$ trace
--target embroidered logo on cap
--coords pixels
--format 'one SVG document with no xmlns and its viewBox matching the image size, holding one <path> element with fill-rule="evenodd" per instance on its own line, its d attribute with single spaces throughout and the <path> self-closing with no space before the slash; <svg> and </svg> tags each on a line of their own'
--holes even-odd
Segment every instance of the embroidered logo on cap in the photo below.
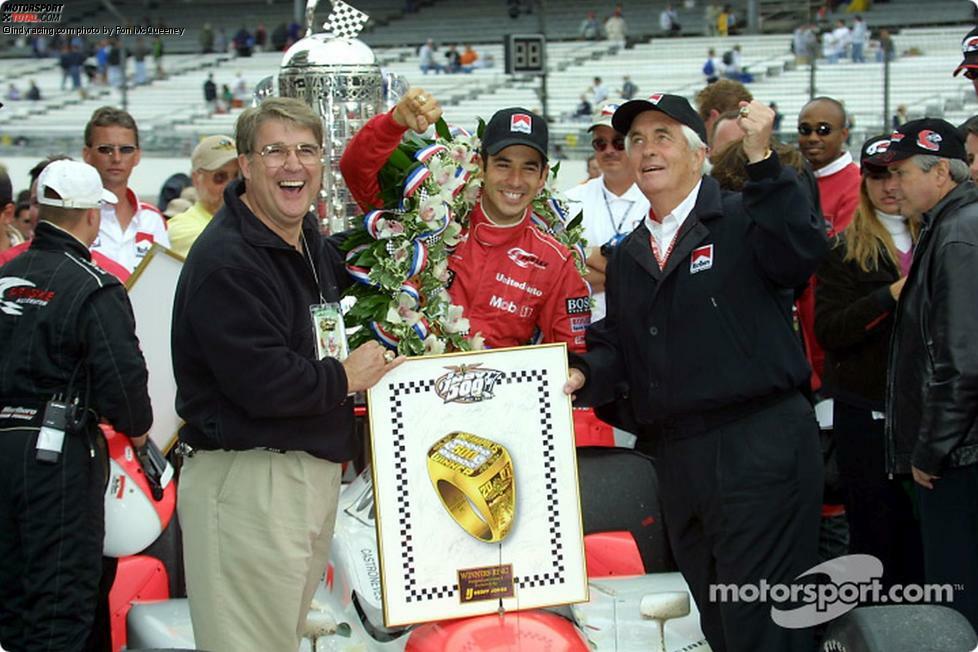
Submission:
<svg viewBox="0 0 978 652">
<path fill-rule="evenodd" d="M 929 151 L 937 152 L 941 149 L 939 144 L 943 141 L 941 135 L 931 130 L 923 130 L 918 134 L 917 141 L 918 146 Z"/>
<path fill-rule="evenodd" d="M 890 140 L 881 140 L 875 143 L 874 143 L 867 147 L 866 154 L 867 156 L 871 156 L 885 152 L 888 150 L 890 144 Z"/>
<path fill-rule="evenodd" d="M 648 96 L 648 101 L 652 103 L 657 105 L 663 97 L 664 93 L 655 93 Z"/>
<path fill-rule="evenodd" d="M 713 263 L 714 248 L 714 244 L 708 244 L 694 249 L 691 255 L 690 270 L 690 274 L 693 274 L 710 269 Z"/>
<path fill-rule="evenodd" d="M 520 113 L 511 115 L 511 119 L 510 132 L 520 132 L 528 134 L 532 134 L 532 120 L 530 115 Z"/>
<path fill-rule="evenodd" d="M 978 36 L 967 38 L 962 42 L 962 50 L 965 54 L 978 51 Z"/>
</svg>

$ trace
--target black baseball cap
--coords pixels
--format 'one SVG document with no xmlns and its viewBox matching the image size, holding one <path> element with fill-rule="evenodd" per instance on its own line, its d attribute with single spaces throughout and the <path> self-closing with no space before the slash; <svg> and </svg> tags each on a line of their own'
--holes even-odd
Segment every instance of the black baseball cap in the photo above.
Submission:
<svg viewBox="0 0 978 652">
<path fill-rule="evenodd" d="M 889 136 L 890 142 L 885 151 L 877 154 L 864 161 L 870 165 L 887 166 L 916 155 L 928 155 L 967 161 L 967 155 L 964 142 L 959 131 L 944 119 L 925 118 L 907 122 Z"/>
<path fill-rule="evenodd" d="M 955 70 L 952 76 L 956 76 L 963 70 L 969 69 L 972 70 L 978 69 L 978 26 L 969 32 L 963 39 L 961 45 L 963 56 L 963 60 Z"/>
<path fill-rule="evenodd" d="M 541 153 L 546 163 L 548 156 L 548 128 L 544 118 L 524 108 L 516 107 L 499 110 L 493 115 L 483 132 L 482 145 L 488 155 L 495 155 L 505 148 L 514 145 L 524 145 L 535 149 Z"/>
<path fill-rule="evenodd" d="M 886 166 L 874 165 L 870 160 L 876 156 L 884 153 L 888 150 L 890 143 L 890 135 L 886 134 L 872 137 L 866 140 L 861 147 L 860 164 L 863 172 L 883 171 Z"/>
<path fill-rule="evenodd" d="M 663 113 L 695 131 L 704 144 L 708 142 L 705 125 L 702 119 L 685 98 L 677 95 L 662 93 L 653 93 L 646 99 L 636 99 L 628 101 L 619 107 L 615 112 L 612 119 L 613 126 L 619 132 L 627 135 L 633 121 L 640 113 L 650 110 L 658 111 Z"/>
</svg>

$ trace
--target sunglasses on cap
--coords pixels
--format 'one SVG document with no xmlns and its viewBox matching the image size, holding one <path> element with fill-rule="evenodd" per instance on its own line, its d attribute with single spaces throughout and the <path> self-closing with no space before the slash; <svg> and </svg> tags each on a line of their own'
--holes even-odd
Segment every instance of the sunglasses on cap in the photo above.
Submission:
<svg viewBox="0 0 978 652">
<path fill-rule="evenodd" d="M 613 146 L 615 150 L 622 151 L 625 149 L 625 142 L 624 137 L 617 137 L 610 141 L 603 138 L 594 139 L 591 144 L 593 149 L 598 152 L 604 151 L 609 145 Z"/>
</svg>

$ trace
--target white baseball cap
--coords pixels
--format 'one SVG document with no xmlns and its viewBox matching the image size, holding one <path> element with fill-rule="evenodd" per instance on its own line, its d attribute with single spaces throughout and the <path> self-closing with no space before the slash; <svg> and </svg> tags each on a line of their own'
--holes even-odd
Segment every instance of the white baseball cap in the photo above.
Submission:
<svg viewBox="0 0 978 652">
<path fill-rule="evenodd" d="M 75 209 L 99 208 L 103 202 L 114 204 L 118 202 L 117 196 L 104 188 L 98 171 L 93 167 L 83 162 L 67 160 L 58 160 L 52 162 L 45 167 L 38 178 L 37 187 L 37 200 L 39 204 Z M 57 193 L 60 199 L 45 196 L 47 188 Z"/>
</svg>

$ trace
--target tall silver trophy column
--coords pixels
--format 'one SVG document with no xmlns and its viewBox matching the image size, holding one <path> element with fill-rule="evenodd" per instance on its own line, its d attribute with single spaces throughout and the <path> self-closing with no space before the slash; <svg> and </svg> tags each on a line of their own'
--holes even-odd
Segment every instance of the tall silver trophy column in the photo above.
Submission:
<svg viewBox="0 0 978 652">
<path fill-rule="evenodd" d="M 386 109 L 384 98 L 384 82 L 379 65 L 372 50 L 357 37 L 367 19 L 367 15 L 339 0 L 332 2 L 332 11 L 323 26 L 326 32 L 312 34 L 313 18 L 317 0 L 308 0 L 306 12 L 306 35 L 286 51 L 278 75 L 278 96 L 302 99 L 321 117 L 324 128 L 324 172 L 319 204 L 316 208 L 324 233 L 330 233 L 346 230 L 361 212 L 346 187 L 339 169 L 339 161 L 349 140 L 370 118 Z M 274 93 L 274 82 L 267 80 L 256 91 L 256 100 Z"/>
</svg>

